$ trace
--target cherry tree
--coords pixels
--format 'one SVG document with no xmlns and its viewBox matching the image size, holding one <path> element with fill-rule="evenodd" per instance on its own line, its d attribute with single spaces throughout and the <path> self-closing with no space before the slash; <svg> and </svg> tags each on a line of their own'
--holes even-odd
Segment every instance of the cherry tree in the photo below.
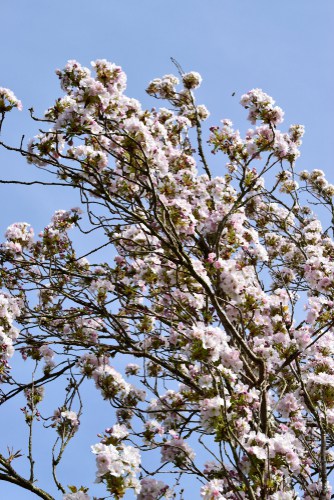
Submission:
<svg viewBox="0 0 334 500">
<path fill-rule="evenodd" d="M 96 460 L 96 482 L 103 483 L 108 498 L 120 499 L 128 492 L 139 500 L 182 498 L 183 479 L 192 476 L 199 488 L 186 494 L 185 498 L 220 499 L 322 500 L 333 498 L 329 479 L 334 467 L 334 242 L 332 236 L 334 186 L 329 184 L 321 170 L 297 171 L 295 166 L 305 128 L 296 124 L 281 132 L 284 112 L 268 94 L 257 88 L 240 97 L 251 125 L 244 136 L 225 118 L 205 136 L 201 123 L 210 115 L 205 106 L 196 104 L 194 91 L 201 83 L 201 75 L 178 68 L 179 76 L 169 75 L 151 81 L 147 93 L 166 106 L 144 110 L 138 101 L 125 95 L 126 77 L 121 68 L 104 60 L 96 60 L 92 71 L 71 60 L 58 74 L 63 94 L 39 120 L 40 133 L 27 144 L 16 147 L 1 142 L 1 146 L 22 155 L 29 163 L 50 173 L 50 184 L 73 187 L 80 195 L 81 207 L 57 211 L 37 237 L 27 222 L 16 222 L 7 229 L 1 251 L 0 335 L 2 340 L 1 361 L 1 404 L 25 394 L 24 420 L 30 431 L 26 455 L 30 468 L 25 476 L 16 470 L 17 451 L 0 450 L 0 477 L 47 500 L 54 497 L 42 488 L 35 473 L 32 424 L 37 420 L 56 436 L 50 472 L 63 500 L 90 500 L 89 484 L 66 487 L 58 477 L 62 458 L 80 438 L 80 418 L 86 407 L 83 383 L 95 384 L 97 396 L 110 403 L 110 425 L 90 449 Z M 63 400 L 58 402 L 52 415 L 42 414 L 42 399 L 50 397 L 50 388 L 64 378 L 69 380 Z M 22 105 L 11 91 L 0 87 L 1 126 L 7 113 Z M 76 229 L 83 241 L 93 234 L 96 245 L 79 254 L 71 238 L 71 230 Z M 35 370 L 31 383 L 15 378 L 9 366 L 19 362 L 21 355 L 26 371 Z M 212 175 L 210 153 L 220 156 L 222 176 Z M 321 207 L 322 224 L 310 207 Z M 119 369 L 124 359 L 130 360 L 125 369 Z"/>
</svg>

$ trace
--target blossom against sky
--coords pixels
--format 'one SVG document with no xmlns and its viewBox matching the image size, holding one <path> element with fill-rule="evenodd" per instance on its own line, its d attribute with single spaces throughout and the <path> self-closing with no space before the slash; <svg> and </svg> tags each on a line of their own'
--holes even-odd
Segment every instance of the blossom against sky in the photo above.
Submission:
<svg viewBox="0 0 334 500">
<path fill-rule="evenodd" d="M 334 5 L 332 0 L 323 0 L 315 4 L 313 0 L 283 0 L 274 3 L 263 0 L 208 0 L 171 0 L 167 2 L 150 0 L 99 0 L 93 4 L 90 0 L 77 0 L 52 2 L 43 0 L 3 0 L 1 7 L 2 26 L 0 34 L 2 50 L 0 65 L 0 86 L 11 88 L 23 103 L 24 111 L 9 117 L 4 132 L 5 138 L 18 146 L 22 132 L 28 138 L 36 133 L 37 127 L 29 118 L 28 108 L 34 106 L 36 114 L 41 115 L 61 93 L 54 69 L 63 67 L 68 59 L 76 59 L 86 66 L 94 59 L 105 58 L 121 65 L 128 75 L 128 95 L 138 98 L 149 108 L 157 103 L 143 92 L 147 83 L 155 77 L 175 72 L 170 56 L 178 60 L 185 70 L 198 70 L 204 79 L 198 94 L 198 102 L 203 102 L 211 112 L 209 125 L 218 125 L 222 118 L 232 118 L 236 125 L 245 123 L 245 114 L 238 102 L 241 95 L 258 86 L 269 93 L 286 112 L 285 119 L 287 127 L 292 123 L 302 123 L 307 128 L 299 164 L 300 169 L 322 168 L 333 183 L 331 148 L 331 123 L 333 112 L 332 92 L 334 75 L 332 62 Z M 54 210 L 70 208 L 76 204 L 69 192 L 1 186 L 1 230 L 4 234 L 8 225 L 16 221 L 30 221 L 37 230 L 47 225 Z M 0 158 L 1 178 L 31 180 L 37 177 L 34 167 L 26 165 L 23 159 L 1 152 Z M 95 470 L 88 448 L 80 467 Z M 1 490 L 4 496 L 19 492 L 10 485 L 3 485 Z M 14 424 L 23 429 L 21 414 L 12 416 Z M 32 498 L 32 494 L 20 492 L 20 500 Z M 24 438 L 16 430 L 17 442 Z"/>
</svg>

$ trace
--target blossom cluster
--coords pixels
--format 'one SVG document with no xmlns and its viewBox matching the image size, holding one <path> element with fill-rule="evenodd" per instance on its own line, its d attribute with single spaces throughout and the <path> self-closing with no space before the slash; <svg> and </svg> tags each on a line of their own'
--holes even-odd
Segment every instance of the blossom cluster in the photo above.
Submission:
<svg viewBox="0 0 334 500">
<path fill-rule="evenodd" d="M 8 373 L 9 368 L 8 360 L 14 355 L 14 343 L 19 335 L 19 331 L 13 324 L 16 318 L 20 316 L 22 303 L 18 298 L 12 297 L 1 291 L 0 296 L 0 343 L 1 347 L 0 356 L 0 381 L 5 380 Z"/>
<path fill-rule="evenodd" d="M 136 476 L 139 470 L 141 460 L 139 450 L 131 446 L 124 445 L 121 441 L 124 437 L 123 433 L 119 433 L 114 430 L 103 438 L 102 442 L 96 444 L 91 447 L 92 453 L 96 455 L 96 463 L 97 467 L 96 482 L 104 482 L 109 492 L 117 497 L 122 497 L 125 491 L 130 488 L 134 489 L 136 493 L 140 493 L 140 483 Z"/>
<path fill-rule="evenodd" d="M 21 254 L 24 249 L 30 249 L 34 241 L 34 234 L 33 230 L 28 223 L 15 223 L 7 228 L 5 235 L 7 241 L 1 245 L 3 249 L 9 250 L 17 254 Z"/>
<path fill-rule="evenodd" d="M 10 111 L 14 108 L 17 108 L 18 110 L 22 110 L 22 104 L 21 102 L 10 89 L 6 88 L 0 87 L 0 113 L 3 114 L 6 112 Z"/>
</svg>

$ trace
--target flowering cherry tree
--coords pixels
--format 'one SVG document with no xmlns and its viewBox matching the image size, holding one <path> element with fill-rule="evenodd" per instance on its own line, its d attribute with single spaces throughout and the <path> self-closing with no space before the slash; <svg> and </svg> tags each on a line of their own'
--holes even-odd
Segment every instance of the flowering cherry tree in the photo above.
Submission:
<svg viewBox="0 0 334 500">
<path fill-rule="evenodd" d="M 80 438 L 80 417 L 85 408 L 83 384 L 88 378 L 100 397 L 110 402 L 110 426 L 90 448 L 96 460 L 96 482 L 103 483 L 109 498 L 121 499 L 127 492 L 139 500 L 182 498 L 183 479 L 191 475 L 199 486 L 185 498 L 220 499 L 323 500 L 331 498 L 330 476 L 334 468 L 334 242 L 332 236 L 334 187 L 327 182 L 322 170 L 298 171 L 295 165 L 304 131 L 302 125 L 291 125 L 286 132 L 279 129 L 284 114 L 271 97 L 258 88 L 247 92 L 240 101 L 252 126 L 243 137 L 227 118 L 205 137 L 201 127 L 209 113 L 205 106 L 196 104 L 194 91 L 202 82 L 196 71 L 152 80 L 147 89 L 148 95 L 164 101 L 166 107 L 142 109 L 140 102 L 125 95 L 126 77 L 121 68 L 104 60 L 96 60 L 91 71 L 72 60 L 58 73 L 63 94 L 40 120 L 42 130 L 26 147 L 1 146 L 22 154 L 29 162 L 55 176 L 55 185 L 71 186 L 80 193 L 82 209 L 58 210 L 37 237 L 27 222 L 16 222 L 7 229 L 1 251 L 0 333 L 1 337 L 1 405 L 24 392 L 26 404 L 22 411 L 32 439 L 32 422 L 42 418 L 56 435 L 52 464 L 53 479 L 63 500 L 90 500 L 89 484 L 66 487 L 58 478 L 62 457 L 70 441 Z M 47 500 L 54 497 L 42 488 L 35 475 L 32 446 L 25 451 L 30 467 L 27 477 L 16 472 L 17 453 L 0 450 L 0 477 Z M 69 380 L 64 398 L 51 416 L 41 414 L 41 401 L 49 396 L 51 384 L 65 377 Z M 97 246 L 80 255 L 71 239 L 71 229 L 96 235 Z M 35 378 L 28 384 L 14 378 L 9 365 L 19 362 L 21 355 L 27 368 L 34 367 Z M 0 88 L 1 125 L 7 112 L 22 105 L 9 89 Z M 220 156 L 220 176 L 213 176 L 209 151 Z M 327 208 L 322 225 L 310 206 Z M 130 359 L 123 371 L 118 359 Z"/>
</svg>

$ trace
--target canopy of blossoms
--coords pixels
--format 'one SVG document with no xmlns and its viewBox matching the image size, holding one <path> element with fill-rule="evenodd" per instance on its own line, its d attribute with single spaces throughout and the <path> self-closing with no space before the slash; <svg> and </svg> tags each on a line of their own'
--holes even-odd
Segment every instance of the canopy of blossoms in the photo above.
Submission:
<svg viewBox="0 0 334 500">
<path fill-rule="evenodd" d="M 2 404 L 24 390 L 28 402 L 23 412 L 28 426 L 41 417 L 39 405 L 48 394 L 46 383 L 71 375 L 65 399 L 48 421 L 58 437 L 53 457 L 53 478 L 63 500 L 89 500 L 89 485 L 65 488 L 55 473 L 69 440 L 80 435 L 80 416 L 83 410 L 79 389 L 85 379 L 91 379 L 101 397 L 110 402 L 111 425 L 91 448 L 96 460 L 96 482 L 103 483 L 111 498 L 121 499 L 129 489 L 138 500 L 177 498 L 184 478 L 192 474 L 198 485 L 197 497 L 206 500 L 242 499 L 301 500 L 331 499 L 330 475 L 334 467 L 334 245 L 332 232 L 334 187 L 327 182 L 322 170 L 298 171 L 295 165 L 304 131 L 302 125 L 291 125 L 286 132 L 279 129 L 284 113 L 262 89 L 253 89 L 240 98 L 252 127 L 243 135 L 225 118 L 205 139 L 201 124 L 210 114 L 204 105 L 196 105 L 194 91 L 202 82 L 197 72 L 167 75 L 148 84 L 148 95 L 166 101 L 166 107 L 148 110 L 125 94 L 126 77 L 121 68 L 102 59 L 92 63 L 94 73 L 71 60 L 62 71 L 57 71 L 64 94 L 45 113 L 39 134 L 25 147 L 2 146 L 19 152 L 31 163 L 55 176 L 57 184 L 70 185 L 80 193 L 83 209 L 59 210 L 37 238 L 27 222 L 15 223 L 8 228 L 1 249 L 1 277 L 0 312 Z M 53 496 L 37 486 L 33 473 L 27 479 L 16 472 L 14 457 L 0 456 L 0 479 L 11 481 L 45 499 L 52 500 Z M 28 364 L 29 359 L 43 366 L 44 374 L 29 385 L 12 379 L 9 363 L 15 348 Z M 84 234 L 96 232 L 97 247 L 80 256 L 71 241 L 70 230 L 76 227 Z M 9 89 L 0 88 L 0 114 L 3 122 L 6 113 L 22 105 Z M 221 162 L 219 176 L 213 176 L 206 143 Z M 312 202 L 329 210 L 322 225 L 310 207 Z M 122 372 L 118 359 L 129 355 L 134 359 Z M 99 249 L 108 249 L 109 261 L 99 261 Z M 146 457 L 152 454 L 159 457 L 154 469 Z"/>
</svg>

